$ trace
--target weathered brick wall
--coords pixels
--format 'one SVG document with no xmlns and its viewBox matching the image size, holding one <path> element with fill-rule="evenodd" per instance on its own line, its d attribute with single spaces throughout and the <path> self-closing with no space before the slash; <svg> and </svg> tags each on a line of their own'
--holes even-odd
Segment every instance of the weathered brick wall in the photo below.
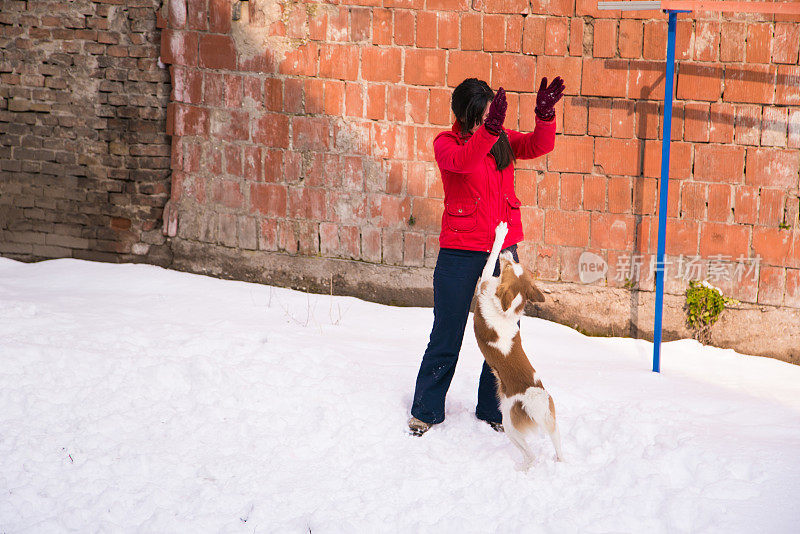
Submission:
<svg viewBox="0 0 800 534">
<path fill-rule="evenodd" d="M 0 240 L 0 255 L 26 260 L 61 257 L 71 257 L 108 261 L 143 261 L 168 263 L 170 254 L 160 230 L 161 213 L 169 194 L 170 137 L 166 134 L 166 109 L 169 99 L 170 80 L 166 69 L 159 68 L 160 32 L 156 27 L 157 0 L 3 1 L 0 16 Z"/>
<path fill-rule="evenodd" d="M 610 269 L 598 285 L 653 288 L 647 269 L 656 248 L 666 37 L 666 19 L 661 13 L 598 11 L 594 0 L 527 1 L 409 0 L 342 1 L 322 4 L 255 0 L 243 4 L 243 18 L 233 22 L 232 3 L 225 0 L 177 0 L 165 14 L 164 61 L 171 64 L 175 88 L 170 116 L 175 142 L 173 192 L 180 239 L 242 249 L 349 258 L 382 264 L 431 267 L 435 261 L 443 195 L 430 144 L 435 134 L 451 124 L 450 90 L 467 76 L 476 76 L 508 91 L 508 127 L 528 131 L 534 127 L 534 92 L 541 76 L 564 76 L 568 93 L 558 111 L 559 135 L 550 157 L 518 165 L 517 182 L 527 239 L 520 253 L 543 280 L 578 282 L 579 256 L 588 250 L 605 259 Z M 800 223 L 798 219 L 800 152 L 800 70 L 797 65 L 800 32 L 797 20 L 783 16 L 696 13 L 679 21 L 677 40 L 679 67 L 672 133 L 672 176 L 666 253 L 674 271 L 685 259 L 701 278 L 725 268 L 730 275 L 714 281 L 728 294 L 747 302 L 800 307 Z M 642 279 L 618 275 L 631 258 L 644 264 Z M 667 279 L 667 291 L 682 293 L 686 281 L 675 271 Z M 755 269 L 742 283 L 731 274 L 742 267 Z"/>
</svg>

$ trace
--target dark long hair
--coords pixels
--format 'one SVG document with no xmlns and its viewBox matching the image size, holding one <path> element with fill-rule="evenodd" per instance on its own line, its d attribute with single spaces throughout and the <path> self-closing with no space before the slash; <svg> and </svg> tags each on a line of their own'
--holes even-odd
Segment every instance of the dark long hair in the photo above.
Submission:
<svg viewBox="0 0 800 534">
<path fill-rule="evenodd" d="M 461 129 L 464 134 L 477 125 L 481 123 L 486 105 L 494 99 L 494 93 L 486 82 L 475 78 L 468 78 L 458 85 L 453 92 L 451 103 L 452 110 Z M 512 163 L 515 159 L 509 140 L 504 130 L 490 151 L 495 160 L 498 170 L 502 170 Z"/>
</svg>

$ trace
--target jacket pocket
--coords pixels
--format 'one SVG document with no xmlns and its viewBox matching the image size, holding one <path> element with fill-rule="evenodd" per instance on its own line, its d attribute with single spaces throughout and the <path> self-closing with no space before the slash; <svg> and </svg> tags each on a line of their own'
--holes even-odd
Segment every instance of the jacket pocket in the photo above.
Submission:
<svg viewBox="0 0 800 534">
<path fill-rule="evenodd" d="M 516 226 L 521 227 L 521 202 L 514 196 L 506 196 L 506 220 L 508 223 L 509 227 Z"/>
<path fill-rule="evenodd" d="M 445 219 L 449 229 L 456 232 L 468 232 L 474 230 L 477 225 L 477 200 L 469 200 L 467 201 L 458 201 L 450 202 L 445 205 L 446 215 Z"/>
</svg>

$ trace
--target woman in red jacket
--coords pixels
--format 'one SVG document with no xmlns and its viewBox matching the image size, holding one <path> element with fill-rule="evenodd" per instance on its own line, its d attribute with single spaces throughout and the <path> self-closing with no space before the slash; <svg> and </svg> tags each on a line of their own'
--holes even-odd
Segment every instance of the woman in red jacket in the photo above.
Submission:
<svg viewBox="0 0 800 534">
<path fill-rule="evenodd" d="M 440 249 L 434 273 L 434 323 L 417 378 L 409 428 L 414 435 L 421 435 L 433 425 L 443 421 L 445 396 L 454 373 L 476 284 L 486 262 L 493 242 L 496 226 L 503 221 L 508 222 L 508 233 L 503 246 L 517 259 L 516 244 L 523 239 L 520 209 L 521 204 L 515 193 L 513 160 L 535 158 L 549 153 L 554 147 L 556 125 L 554 107 L 564 92 L 564 82 L 558 77 L 549 85 L 544 77 L 537 94 L 536 125 L 533 133 L 525 134 L 503 128 L 507 105 L 504 91 L 501 87 L 495 95 L 486 82 L 473 78 L 464 80 L 453 92 L 451 104 L 456 120 L 451 130 L 439 134 L 434 141 L 434 153 L 442 177 L 444 192 L 444 210 L 440 235 Z M 502 431 L 495 379 L 485 361 L 479 383 L 476 417 L 490 424 L 495 430 Z M 495 275 L 499 275 L 499 266 L 495 267 Z"/>
</svg>

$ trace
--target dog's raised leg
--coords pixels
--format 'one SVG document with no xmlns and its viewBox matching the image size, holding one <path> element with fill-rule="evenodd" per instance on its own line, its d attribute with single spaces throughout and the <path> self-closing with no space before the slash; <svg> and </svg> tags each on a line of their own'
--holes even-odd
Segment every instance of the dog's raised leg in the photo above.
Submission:
<svg viewBox="0 0 800 534">
<path fill-rule="evenodd" d="M 500 253 L 503 243 L 508 232 L 507 223 L 505 222 L 500 222 L 496 228 L 495 233 L 495 240 L 491 251 L 481 277 L 481 282 L 487 281 L 493 277 L 494 269 Z"/>
<path fill-rule="evenodd" d="M 557 423 L 554 423 L 554 428 L 549 434 L 552 442 L 555 449 L 557 462 L 558 461 L 563 463 L 564 459 L 561 444 L 561 439 L 559 429 Z"/>
</svg>

